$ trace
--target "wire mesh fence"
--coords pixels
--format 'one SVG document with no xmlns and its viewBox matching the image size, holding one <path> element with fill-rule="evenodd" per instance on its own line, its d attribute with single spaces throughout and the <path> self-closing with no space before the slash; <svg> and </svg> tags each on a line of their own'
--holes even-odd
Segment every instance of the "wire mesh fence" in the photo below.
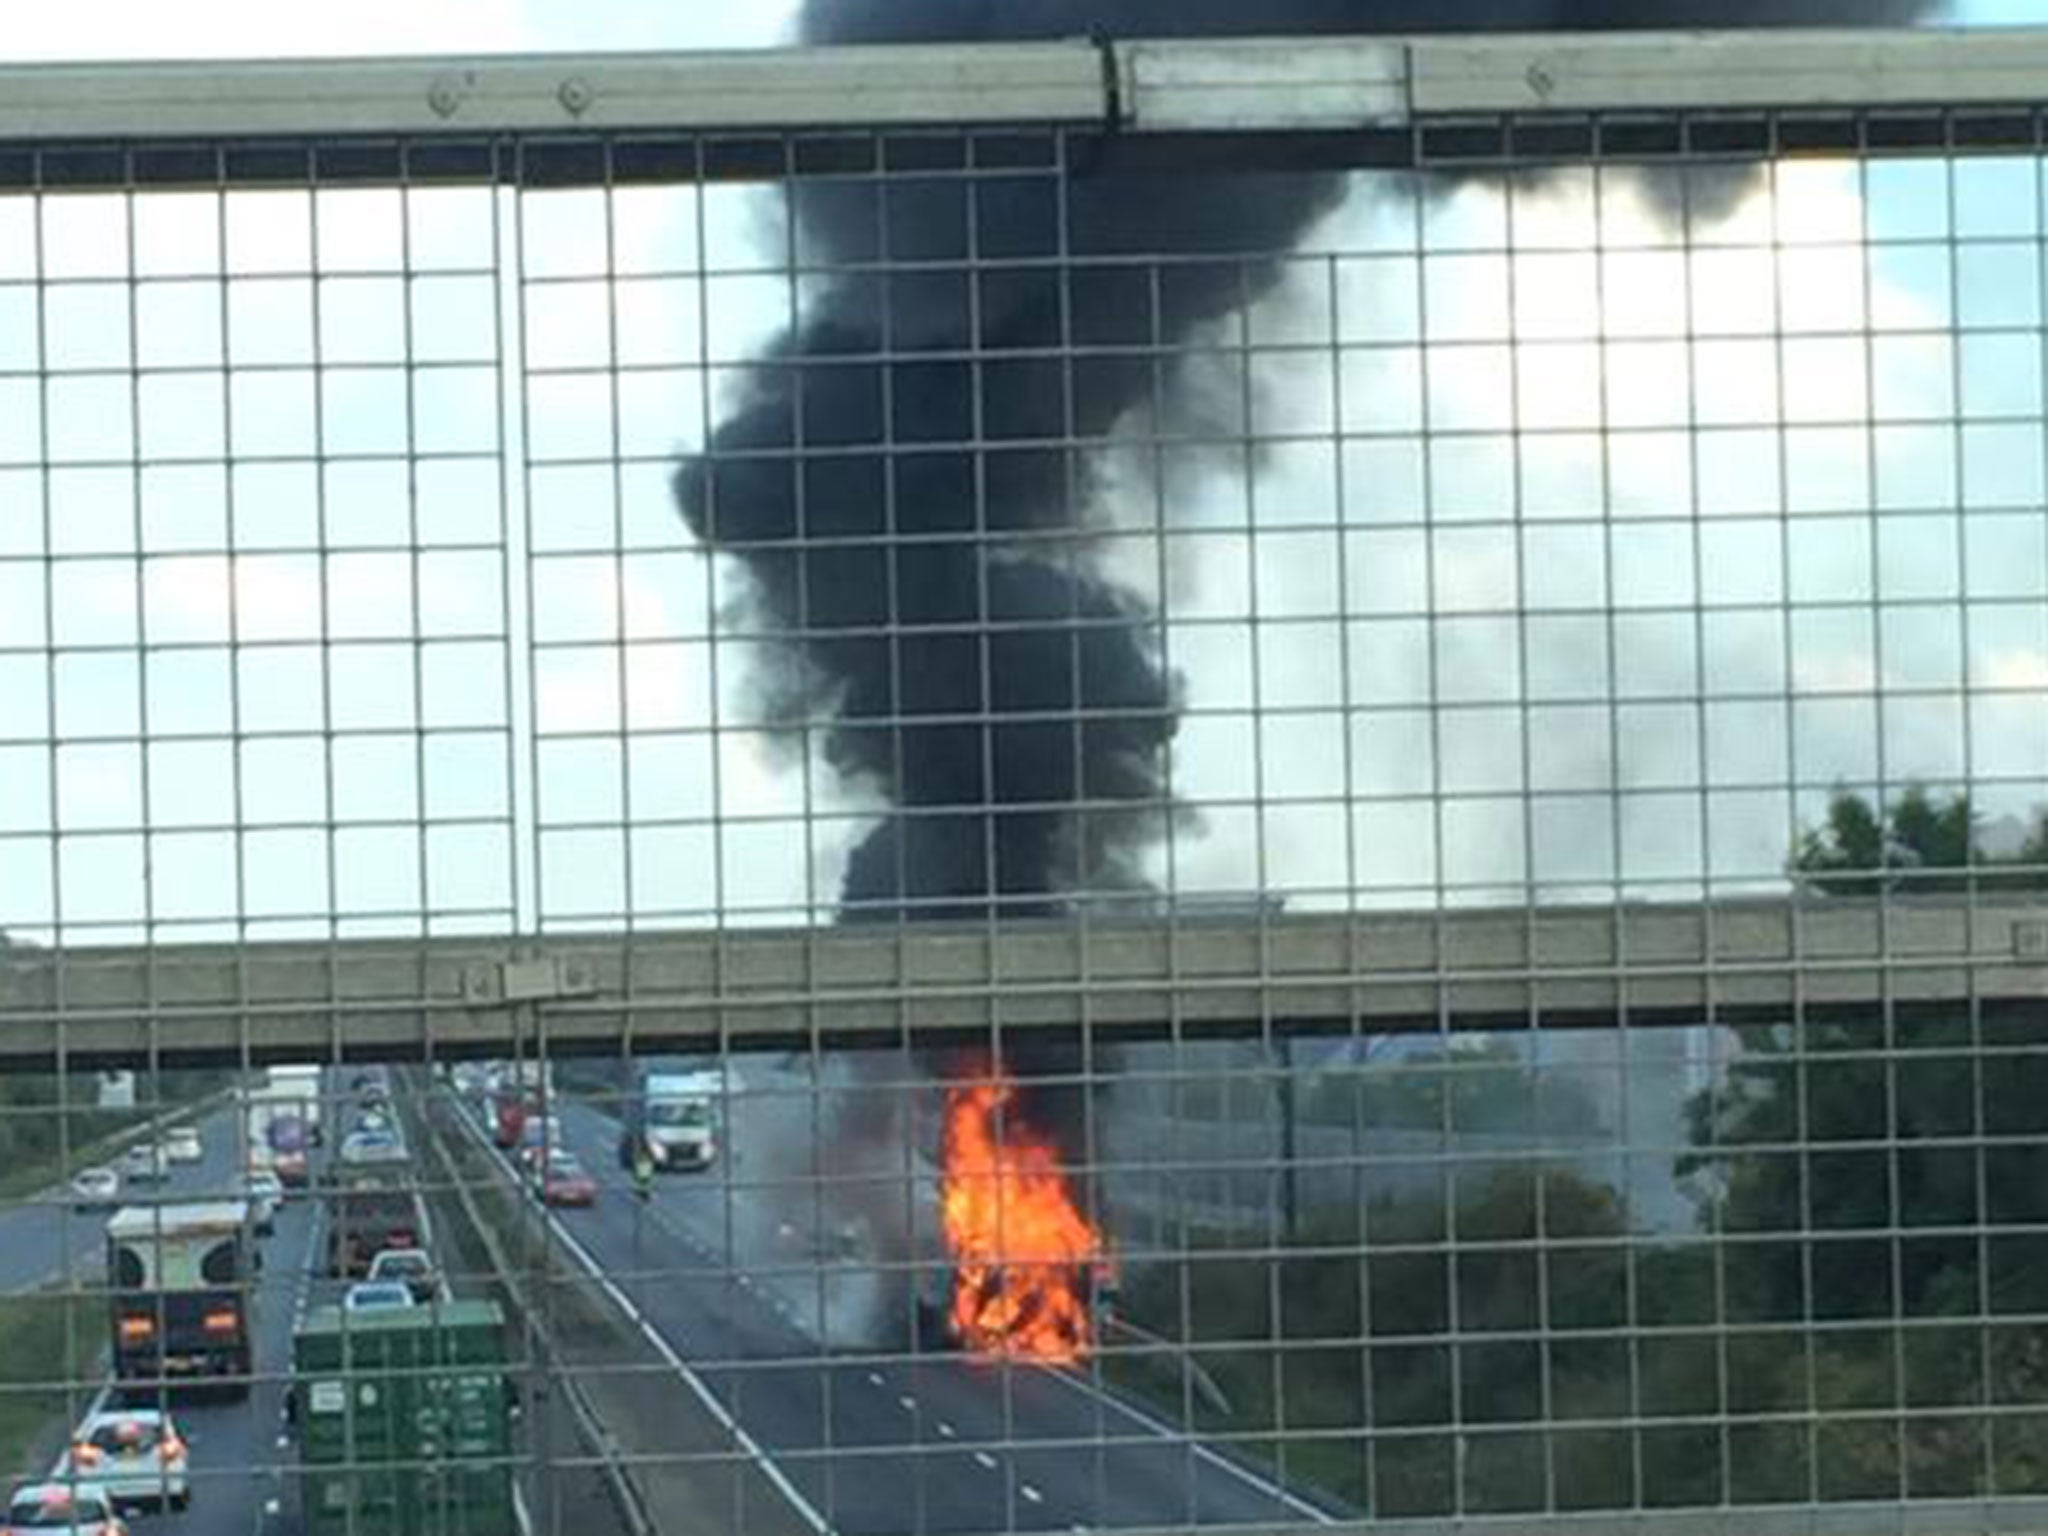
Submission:
<svg viewBox="0 0 2048 1536">
<path fill-rule="evenodd" d="M 2043 518 L 2043 173 L 2033 115 L 1992 111 L 1465 119 L 1352 134 L 1120 135 L 1083 122 L 897 125 L 870 95 L 829 129 L 84 139 L 0 145 L 0 1225 L 0 1448 L 25 1513 L 63 1524 L 108 1489 L 164 1527 L 212 1531 L 962 1531 L 1375 1523 L 1386 1529 L 2019 1530 L 2048 1496 L 2048 1232 L 2041 992 L 2048 975 L 2048 521 Z"/>
</svg>

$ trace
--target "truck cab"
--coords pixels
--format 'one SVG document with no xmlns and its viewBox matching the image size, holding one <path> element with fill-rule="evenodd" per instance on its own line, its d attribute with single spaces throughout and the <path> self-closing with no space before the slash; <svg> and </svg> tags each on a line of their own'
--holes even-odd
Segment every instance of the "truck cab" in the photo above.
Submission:
<svg viewBox="0 0 2048 1536">
<path fill-rule="evenodd" d="M 252 1359 L 251 1305 L 256 1264 L 249 1203 L 238 1200 L 121 1208 L 106 1228 L 114 1374 L 120 1380 L 203 1377 L 242 1377 L 245 1392 Z"/>
<path fill-rule="evenodd" d="M 655 1171 L 704 1170 L 715 1162 L 719 1144 L 717 1106 L 720 1084 L 718 1074 L 709 1072 L 673 1073 L 649 1072 L 643 1075 L 632 1099 L 620 1144 L 620 1164 L 630 1168 L 642 1149 Z"/>
</svg>

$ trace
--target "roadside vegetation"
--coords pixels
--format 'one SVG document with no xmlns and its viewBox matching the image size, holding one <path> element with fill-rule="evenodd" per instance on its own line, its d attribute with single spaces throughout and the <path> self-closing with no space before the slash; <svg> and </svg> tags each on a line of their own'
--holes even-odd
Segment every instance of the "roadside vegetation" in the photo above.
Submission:
<svg viewBox="0 0 2048 1536">
<path fill-rule="evenodd" d="M 1150 1345 L 1112 1327 L 1101 1364 L 1106 1379 L 1249 1459 L 1377 1517 L 2048 1494 L 2048 1198 L 2048 1023 L 2025 1012 L 1899 1004 L 1877 1013 L 1808 1008 L 1799 1019 L 1733 1029 L 1739 1052 L 1685 1107 L 1686 1146 L 1674 1166 L 1699 1203 L 1698 1236 L 1633 1233 L 1621 1195 L 1598 1182 L 1538 1164 L 1461 1180 L 1455 1194 L 1371 1199 L 1359 1215 L 1305 1212 L 1297 1240 L 1280 1250 L 1193 1229 L 1130 1265 L 1118 1305 L 1124 1318 L 1186 1351 Z M 1926 891 L 2048 889 L 2048 821 L 2003 858 L 1986 854 L 1969 801 L 1910 788 L 1883 809 L 1844 791 L 1790 853 L 1789 873 L 1828 898 Z M 1389 1083 L 1364 1100 L 1367 1125 L 1432 1124 L 1434 1102 Z M 1568 1103 L 1563 1124 L 1532 1110 L 1528 1128 L 1555 1135 L 1580 1117 Z M 1498 1082 L 1487 1090 L 1513 1111 L 1527 1094 Z"/>
<path fill-rule="evenodd" d="M 222 1071 L 170 1071 L 144 1080 L 136 1108 L 100 1108 L 98 1073 L 77 1071 L 63 1075 L 28 1073 L 0 1074 L 0 1170 L 0 1200 L 18 1200 L 65 1179 L 78 1169 L 107 1159 L 137 1128 L 169 1111 L 194 1103 L 225 1086 L 233 1075 Z"/>
<path fill-rule="evenodd" d="M 77 1421 L 97 1389 L 106 1339 L 106 1308 L 102 1299 L 75 1291 L 48 1290 L 0 1297 L 0 1467 L 13 1477 L 40 1472 L 57 1452 L 65 1427 Z"/>
</svg>

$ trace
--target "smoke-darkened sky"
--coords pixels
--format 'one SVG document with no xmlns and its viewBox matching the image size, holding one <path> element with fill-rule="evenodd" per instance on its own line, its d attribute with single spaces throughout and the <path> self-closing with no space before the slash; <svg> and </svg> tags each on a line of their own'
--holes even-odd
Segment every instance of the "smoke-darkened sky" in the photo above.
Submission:
<svg viewBox="0 0 2048 1536">
<path fill-rule="evenodd" d="M 1113 35 L 1204 36 L 1405 31 L 1583 29 L 1788 25 L 1873 25 L 1905 23 L 1931 16 L 1943 8 L 1922 0 L 1557 0 L 1276 0 L 1250 5 L 1241 0 L 806 0 L 802 24 L 806 38 L 822 42 L 880 42 L 1063 37 L 1102 31 Z"/>
<path fill-rule="evenodd" d="M 1126 418 L 1181 407 L 1218 384 L 1169 359 L 1193 332 L 1266 295 L 1303 230 L 1341 197 L 1345 180 L 1332 172 L 1183 175 L 1085 171 L 1071 176 L 915 176 L 811 185 L 796 197 L 803 255 L 813 265 L 929 263 L 928 270 L 848 276 L 814 285 L 806 317 L 774 343 L 703 454 L 677 478 L 685 515 L 707 544 L 744 557 L 766 628 L 803 634 L 801 667 L 780 682 L 787 717 L 827 721 L 827 754 L 836 768 L 898 808 L 851 854 L 843 892 L 846 915 L 1031 913 L 1059 890 L 1120 888 L 1172 817 L 1164 775 L 1179 685 L 1160 662 L 1152 613 L 1090 565 L 1078 534 L 1089 526 L 1091 465 L 1070 445 L 1101 440 Z M 1436 27 L 1590 27 L 1904 21 L 1926 9 L 1916 0 L 1813 0 L 1767 6 L 1746 0 L 1481 4 L 1284 0 L 1249 8 L 1230 0 L 809 0 L 801 16 L 806 40 L 832 43 L 1059 36 L 1092 29 L 1138 34 Z M 968 278 L 946 264 L 1064 258 Z M 1064 368 L 1053 354 L 1074 348 L 1122 349 Z"/>
</svg>

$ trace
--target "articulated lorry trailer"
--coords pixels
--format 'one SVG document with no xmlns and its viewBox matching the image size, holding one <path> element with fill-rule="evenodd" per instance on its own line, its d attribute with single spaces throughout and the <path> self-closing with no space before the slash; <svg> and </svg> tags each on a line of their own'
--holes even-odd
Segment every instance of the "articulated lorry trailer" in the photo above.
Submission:
<svg viewBox="0 0 2048 1536">
<path fill-rule="evenodd" d="M 520 1529 L 514 1510 L 513 1394 L 507 1374 L 504 1318 L 495 1302 L 449 1301 L 427 1306 L 348 1314 L 328 1305 L 311 1311 L 295 1333 L 290 1410 L 298 1431 L 304 1536 L 508 1536 Z"/>
</svg>

